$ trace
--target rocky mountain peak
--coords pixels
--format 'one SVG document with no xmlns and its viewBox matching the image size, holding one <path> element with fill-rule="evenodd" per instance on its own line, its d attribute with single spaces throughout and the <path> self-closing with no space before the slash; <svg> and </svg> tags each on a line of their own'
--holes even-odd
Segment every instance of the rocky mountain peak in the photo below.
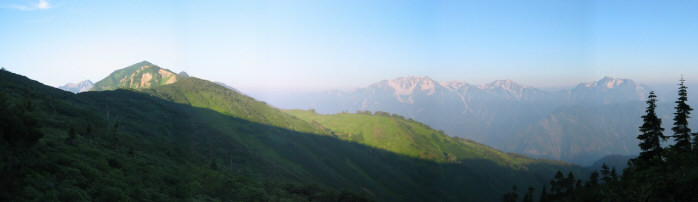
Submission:
<svg viewBox="0 0 698 202">
<path fill-rule="evenodd" d="M 577 87 L 597 88 L 601 88 L 610 89 L 615 88 L 622 85 L 635 85 L 633 81 L 628 79 L 620 79 L 607 76 L 597 81 L 586 83 L 581 84 Z"/>
<path fill-rule="evenodd" d="M 590 104 L 601 104 L 618 103 L 637 100 L 643 100 L 648 92 L 643 86 L 635 84 L 633 80 L 615 78 L 607 76 L 597 81 L 580 84 L 571 91 L 571 102 L 577 104 L 585 103 Z"/>
<path fill-rule="evenodd" d="M 497 80 L 487 84 L 486 84 L 479 86 L 480 89 L 487 90 L 502 89 L 510 91 L 513 90 L 517 90 L 525 88 L 529 88 L 529 87 L 518 84 L 511 80 Z"/>
<path fill-rule="evenodd" d="M 462 88 L 465 87 L 470 86 L 469 84 L 463 81 L 449 81 L 445 82 L 441 82 L 440 85 L 450 91 L 457 91 Z"/>
<path fill-rule="evenodd" d="M 395 93 L 399 95 L 409 95 L 416 91 L 416 90 L 421 91 L 426 91 L 428 95 L 434 93 L 436 87 L 440 86 L 437 82 L 430 78 L 425 76 L 420 76 L 418 77 L 413 76 L 409 77 L 402 77 L 390 80 L 384 81 L 385 84 L 395 90 Z"/>
<path fill-rule="evenodd" d="M 180 77 L 175 73 L 167 69 L 162 68 L 147 61 L 143 61 L 128 67 L 114 71 L 108 77 L 97 82 L 92 90 L 98 91 L 103 90 L 113 90 L 119 88 L 131 88 L 138 89 L 170 84 L 176 82 Z"/>
<path fill-rule="evenodd" d="M 62 86 L 59 86 L 59 89 L 75 93 L 78 93 L 88 91 L 94 87 L 94 83 L 93 83 L 89 80 L 85 80 L 77 83 L 69 83 Z"/>
</svg>

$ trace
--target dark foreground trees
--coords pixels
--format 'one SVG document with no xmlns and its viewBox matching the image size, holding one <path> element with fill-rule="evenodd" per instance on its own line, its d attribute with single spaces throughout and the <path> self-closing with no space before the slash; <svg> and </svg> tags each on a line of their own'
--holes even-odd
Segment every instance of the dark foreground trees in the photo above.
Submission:
<svg viewBox="0 0 698 202">
<path fill-rule="evenodd" d="M 615 172 L 615 168 L 609 169 L 605 164 L 599 175 L 598 171 L 593 172 L 583 186 L 575 186 L 573 192 L 560 192 L 561 173 L 556 174 L 549 190 L 544 186 L 540 196 L 540 201 L 694 201 L 698 200 L 698 134 L 692 133 L 687 123 L 692 109 L 687 103 L 687 88 L 682 77 L 680 81 L 674 116 L 674 126 L 672 127 L 674 143 L 665 148 L 659 144 L 669 138 L 663 134 L 662 122 L 655 112 L 657 98 L 654 92 L 650 93 L 647 102 L 646 114 L 642 116 L 643 123 L 639 128 L 640 135 L 637 136 L 642 151 L 638 157 L 628 161 L 628 166 L 620 176 Z"/>
</svg>

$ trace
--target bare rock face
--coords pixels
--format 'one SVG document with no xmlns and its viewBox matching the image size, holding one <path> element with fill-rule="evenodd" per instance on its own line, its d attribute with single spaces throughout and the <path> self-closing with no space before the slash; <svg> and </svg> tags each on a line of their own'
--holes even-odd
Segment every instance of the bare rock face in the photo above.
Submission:
<svg viewBox="0 0 698 202">
<path fill-rule="evenodd" d="M 175 83 L 178 79 L 179 75 L 167 69 L 162 68 L 147 61 L 144 61 L 116 71 L 115 71 L 104 79 L 96 83 L 92 90 L 96 91 L 107 90 L 113 90 L 119 88 L 131 88 L 136 89 L 147 88 Z"/>
</svg>

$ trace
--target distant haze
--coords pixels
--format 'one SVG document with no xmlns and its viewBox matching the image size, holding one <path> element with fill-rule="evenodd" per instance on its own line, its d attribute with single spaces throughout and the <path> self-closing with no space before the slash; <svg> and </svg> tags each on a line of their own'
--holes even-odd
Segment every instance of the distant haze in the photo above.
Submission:
<svg viewBox="0 0 698 202">
<path fill-rule="evenodd" d="M 664 121 L 664 127 L 668 129 L 671 123 L 677 84 L 661 85 L 654 87 L 636 83 L 630 79 L 604 77 L 597 81 L 581 83 L 572 88 L 551 92 L 538 89 L 534 86 L 522 85 L 510 80 L 498 80 L 482 85 L 473 84 L 466 81 L 439 81 L 423 76 L 414 76 L 382 80 L 352 91 L 340 91 L 334 90 L 311 94 L 256 94 L 252 95 L 277 107 L 292 109 L 314 109 L 316 113 L 327 114 L 362 111 L 381 111 L 396 114 L 422 122 L 436 129 L 444 130 L 446 134 L 472 139 L 505 151 L 523 154 L 535 157 L 550 158 L 585 165 L 590 165 L 604 156 L 613 154 L 628 155 L 636 155 L 639 151 L 637 139 L 638 129 L 645 106 L 644 101 L 651 90 L 656 91 L 659 98 L 657 113 Z M 689 105 L 696 107 L 698 87 L 689 85 Z M 664 134 L 672 134 L 669 129 Z M 697 123 L 694 118 L 691 123 Z"/>
</svg>

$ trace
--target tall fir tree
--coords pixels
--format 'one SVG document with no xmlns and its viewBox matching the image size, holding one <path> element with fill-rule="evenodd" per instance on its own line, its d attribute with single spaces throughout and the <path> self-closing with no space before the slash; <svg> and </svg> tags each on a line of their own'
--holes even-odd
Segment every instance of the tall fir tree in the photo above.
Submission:
<svg viewBox="0 0 698 202">
<path fill-rule="evenodd" d="M 604 182 L 605 183 L 609 183 L 611 180 L 610 171 L 608 166 L 604 163 L 602 166 L 601 173 L 602 179 Z"/>
<path fill-rule="evenodd" d="M 533 193 L 534 195 L 535 190 L 534 188 L 529 186 L 528 191 L 524 196 L 522 202 L 531 202 L 535 201 L 533 200 L 534 198 Z"/>
<path fill-rule="evenodd" d="M 588 187 L 595 187 L 599 185 L 598 179 L 599 181 L 599 175 L 598 171 L 594 170 L 591 174 L 588 181 L 586 182 L 585 186 Z"/>
<path fill-rule="evenodd" d="M 548 197 L 546 185 L 544 184 L 542 188 L 542 189 L 540 197 L 540 202 L 545 202 L 549 201 L 548 198 L 550 197 Z"/>
<path fill-rule="evenodd" d="M 565 195 L 568 195 L 574 192 L 574 187 L 576 180 L 573 173 L 571 172 L 569 172 L 568 176 L 565 180 L 564 186 L 565 190 Z"/>
<path fill-rule="evenodd" d="M 676 111 L 674 121 L 674 126 L 672 129 L 674 132 L 675 145 L 673 147 L 676 151 L 681 152 L 687 152 L 691 150 L 691 131 L 688 125 L 688 118 L 690 118 L 690 112 L 692 109 L 687 103 L 687 88 L 684 83 L 686 83 L 682 76 L 680 80 L 678 95 L 678 99 L 675 103 L 678 105 L 675 107 Z"/>
<path fill-rule="evenodd" d="M 663 153 L 663 149 L 660 144 L 660 141 L 664 141 L 668 138 L 663 134 L 664 128 L 661 127 L 662 121 L 660 118 L 658 118 L 655 112 L 657 99 L 654 91 L 650 91 L 647 102 L 648 106 L 646 110 L 646 115 L 642 115 L 643 123 L 639 128 L 639 130 L 642 134 L 638 135 L 637 137 L 640 141 L 639 145 L 642 151 L 637 159 L 645 163 L 661 161 L 661 158 Z"/>
</svg>

